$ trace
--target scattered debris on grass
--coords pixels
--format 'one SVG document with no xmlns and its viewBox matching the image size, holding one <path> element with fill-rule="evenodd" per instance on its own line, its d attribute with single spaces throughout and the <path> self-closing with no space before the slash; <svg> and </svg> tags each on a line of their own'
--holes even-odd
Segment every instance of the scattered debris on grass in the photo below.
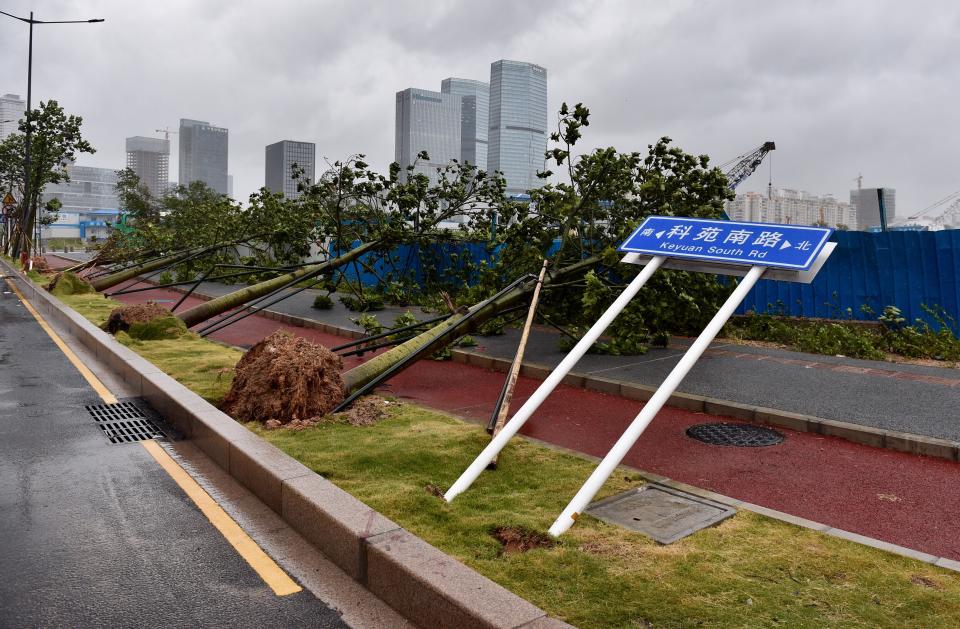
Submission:
<svg viewBox="0 0 960 629">
<path fill-rule="evenodd" d="M 96 291 L 86 280 L 71 272 L 58 272 L 52 278 L 50 282 L 46 287 L 49 292 L 57 296 L 80 294 L 92 293 Z"/>
<path fill-rule="evenodd" d="M 127 304 L 114 309 L 101 327 L 106 331 L 112 334 L 122 331 L 129 331 L 131 326 L 136 323 L 145 323 L 154 319 L 171 317 L 170 311 L 152 300 L 142 304 Z"/>
<path fill-rule="evenodd" d="M 437 484 L 430 482 L 425 487 L 426 492 L 431 495 L 438 498 L 443 498 L 444 494 L 443 490 Z"/>
<path fill-rule="evenodd" d="M 523 553 L 536 548 L 552 548 L 558 543 L 547 534 L 523 527 L 517 526 L 501 526 L 493 529 L 491 535 L 501 543 L 507 553 Z"/>
<path fill-rule="evenodd" d="M 235 367 L 236 375 L 222 405 L 223 410 L 239 421 L 277 421 L 288 428 L 302 428 L 314 425 L 341 402 L 344 396 L 344 386 L 341 375 L 342 360 L 328 349 L 318 344 L 279 330 L 259 342 L 246 352 Z"/>
</svg>

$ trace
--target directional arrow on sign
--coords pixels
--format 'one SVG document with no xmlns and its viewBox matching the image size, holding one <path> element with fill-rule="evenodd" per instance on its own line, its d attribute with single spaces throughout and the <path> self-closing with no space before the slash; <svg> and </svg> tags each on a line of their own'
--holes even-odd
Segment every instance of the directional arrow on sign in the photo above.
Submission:
<svg viewBox="0 0 960 629">
<path fill-rule="evenodd" d="M 662 237 L 666 230 L 661 230 L 663 231 L 658 232 L 655 234 L 658 239 Z"/>
<path fill-rule="evenodd" d="M 792 246 L 790 242 L 785 240 L 781 246 L 780 248 L 781 250 L 784 249 L 792 247 Z"/>
</svg>

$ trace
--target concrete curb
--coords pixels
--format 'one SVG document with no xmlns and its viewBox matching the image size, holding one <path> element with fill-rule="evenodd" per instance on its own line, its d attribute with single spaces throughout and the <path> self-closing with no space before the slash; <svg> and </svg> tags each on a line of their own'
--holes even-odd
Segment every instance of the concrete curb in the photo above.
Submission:
<svg viewBox="0 0 960 629">
<path fill-rule="evenodd" d="M 873 447 L 960 462 L 960 442 L 882 429 L 785 411 L 684 393 L 675 393 L 669 398 L 667 405 L 685 410 L 771 425 L 801 432 L 807 432 L 830 436 Z M 572 371 L 564 380 L 563 384 L 646 402 L 655 393 L 655 387 Z M 363 332 L 267 309 L 256 313 L 265 318 L 287 324 L 354 339 L 362 338 Z M 451 357 L 454 362 L 504 372 L 509 370 L 512 361 L 461 348 L 451 348 Z M 551 366 L 524 361 L 521 367 L 521 375 L 543 381 L 552 370 Z M 210 296 L 195 291 L 192 295 L 203 300 L 210 300 Z M 171 288 L 175 291 L 183 293 L 183 289 Z"/>
<path fill-rule="evenodd" d="M 570 627 L 532 604 L 413 535 L 248 430 L 103 331 L 0 260 L 33 305 L 45 317 L 68 330 L 173 426 L 267 505 L 337 565 L 412 622 L 422 627 L 493 628 L 544 627 Z"/>
</svg>

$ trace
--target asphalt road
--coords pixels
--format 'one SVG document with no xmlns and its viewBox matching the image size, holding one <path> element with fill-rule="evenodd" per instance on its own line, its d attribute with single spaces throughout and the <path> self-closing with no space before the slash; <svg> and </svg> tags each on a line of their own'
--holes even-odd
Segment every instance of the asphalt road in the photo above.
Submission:
<svg viewBox="0 0 960 629">
<path fill-rule="evenodd" d="M 0 567 L 0 626 L 142 627 L 239 627 L 346 626 L 335 612 L 306 589 L 284 597 L 277 596 L 227 542 L 140 443 L 111 445 L 83 407 L 103 402 L 4 284 L 0 284 Z"/>
</svg>

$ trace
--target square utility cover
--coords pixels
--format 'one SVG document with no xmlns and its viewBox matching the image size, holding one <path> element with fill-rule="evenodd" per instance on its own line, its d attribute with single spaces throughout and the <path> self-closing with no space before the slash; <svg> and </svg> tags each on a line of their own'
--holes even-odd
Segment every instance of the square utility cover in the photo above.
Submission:
<svg viewBox="0 0 960 629">
<path fill-rule="evenodd" d="M 658 484 L 650 484 L 636 489 L 632 489 L 591 504 L 587 509 L 587 513 L 605 522 L 646 534 L 661 544 L 669 544 L 733 515 L 737 511 L 732 507 Z"/>
</svg>

